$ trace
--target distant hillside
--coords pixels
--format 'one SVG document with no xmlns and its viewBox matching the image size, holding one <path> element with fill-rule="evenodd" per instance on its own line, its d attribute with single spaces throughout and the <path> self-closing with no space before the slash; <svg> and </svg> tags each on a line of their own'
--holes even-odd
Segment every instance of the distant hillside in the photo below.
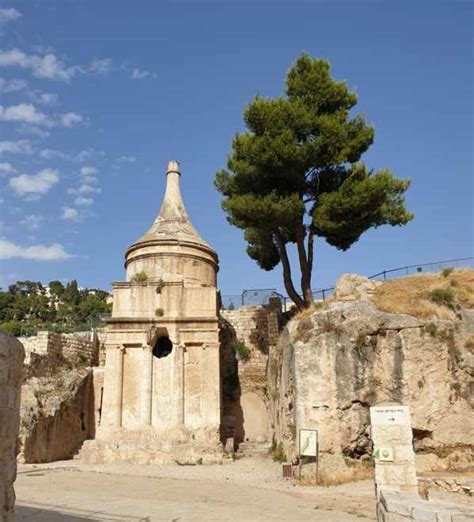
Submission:
<svg viewBox="0 0 474 522">
<path fill-rule="evenodd" d="M 40 330 L 46 330 L 63 333 L 86 330 L 99 324 L 101 316 L 110 312 L 110 306 L 107 302 L 109 296 L 108 292 L 98 289 L 79 288 L 76 279 L 64 285 L 59 281 L 53 281 L 44 286 L 41 282 L 25 281 L 19 281 L 9 286 L 8 291 L 0 291 L 0 329 L 15 336 L 27 336 L 34 335 Z"/>
</svg>

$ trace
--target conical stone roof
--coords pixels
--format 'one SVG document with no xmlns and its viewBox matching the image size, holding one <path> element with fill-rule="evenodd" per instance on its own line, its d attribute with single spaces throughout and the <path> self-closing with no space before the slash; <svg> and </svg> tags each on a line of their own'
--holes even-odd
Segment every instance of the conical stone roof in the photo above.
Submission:
<svg viewBox="0 0 474 522">
<path fill-rule="evenodd" d="M 158 215 L 149 230 L 129 247 L 128 251 L 134 250 L 141 245 L 159 242 L 167 242 L 192 243 L 210 250 L 214 252 L 210 245 L 203 240 L 191 222 L 186 211 L 182 198 L 180 188 L 180 179 L 181 175 L 178 161 L 173 161 L 168 162 L 166 189 L 162 204 Z"/>
</svg>

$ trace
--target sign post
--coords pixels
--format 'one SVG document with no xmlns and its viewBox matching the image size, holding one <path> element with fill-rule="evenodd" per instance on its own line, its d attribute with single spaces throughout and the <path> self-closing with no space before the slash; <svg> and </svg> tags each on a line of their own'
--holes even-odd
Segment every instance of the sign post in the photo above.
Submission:
<svg viewBox="0 0 474 522">
<path fill-rule="evenodd" d="M 410 415 L 408 406 L 396 404 L 382 404 L 370 408 L 371 432 L 373 443 L 373 456 L 375 464 L 375 477 L 377 493 L 379 489 L 406 490 L 416 490 L 416 476 L 415 461 L 412 440 L 413 439 L 411 426 Z"/>
<path fill-rule="evenodd" d="M 299 478 L 301 481 L 301 477 L 302 461 L 303 457 L 315 457 L 316 466 L 315 473 L 316 485 L 319 481 L 319 450 L 318 431 L 310 429 L 299 429 L 298 437 L 299 459 Z"/>
</svg>

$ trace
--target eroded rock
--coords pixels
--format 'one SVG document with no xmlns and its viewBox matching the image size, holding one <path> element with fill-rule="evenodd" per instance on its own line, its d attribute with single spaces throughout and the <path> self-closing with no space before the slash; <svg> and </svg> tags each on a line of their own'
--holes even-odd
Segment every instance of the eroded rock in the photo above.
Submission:
<svg viewBox="0 0 474 522">
<path fill-rule="evenodd" d="M 386 313 L 379 310 L 368 300 L 358 299 L 353 301 L 333 302 L 328 308 L 316 311 L 300 320 L 296 319 L 288 324 L 276 349 L 271 352 L 268 369 L 272 424 L 275 440 L 282 443 L 286 456 L 296 458 L 295 436 L 299 428 L 318 428 L 322 458 L 331 458 L 334 475 L 346 473 L 344 461 L 356 465 L 370 458 L 371 448 L 369 433 L 369 407 L 382 402 L 398 402 L 410 405 L 418 469 L 453 469 L 467 467 L 474 462 L 474 417 L 471 412 L 474 405 L 474 354 L 466 341 L 473 332 L 474 310 L 462 310 L 455 321 L 437 320 L 426 321 L 407 315 Z M 353 289 L 342 292 L 344 296 L 355 295 Z M 334 459 L 339 459 L 340 467 L 334 464 Z"/>
</svg>

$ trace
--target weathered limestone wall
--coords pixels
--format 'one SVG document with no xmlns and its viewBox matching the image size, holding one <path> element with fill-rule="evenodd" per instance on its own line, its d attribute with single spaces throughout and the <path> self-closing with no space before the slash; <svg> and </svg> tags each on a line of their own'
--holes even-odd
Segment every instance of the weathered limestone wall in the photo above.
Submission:
<svg viewBox="0 0 474 522">
<path fill-rule="evenodd" d="M 0 331 L 0 518 L 5 522 L 14 521 L 14 511 L 15 495 L 13 485 L 16 478 L 17 437 L 19 428 L 20 389 L 23 378 L 23 370 L 24 350 L 20 342 Z"/>
<path fill-rule="evenodd" d="M 57 369 L 54 375 L 49 377 L 31 378 L 22 386 L 21 419 L 19 438 L 20 444 L 20 460 L 27 463 L 42 462 L 48 462 L 72 458 L 85 440 L 94 437 L 96 425 L 95 414 L 96 410 L 92 368 L 83 369 Z"/>
<path fill-rule="evenodd" d="M 369 430 L 369 407 L 378 403 L 395 402 L 410 406 L 418 470 L 468 467 L 474 460 L 474 354 L 467 339 L 474 331 L 474 310 L 461 310 L 456 321 L 435 320 L 425 321 L 406 315 L 381 312 L 374 307 L 368 299 L 349 302 L 334 302 L 324 309 L 314 311 L 290 322 L 285 329 L 277 347 L 271 351 L 268 370 L 271 422 L 275 439 L 281 443 L 287 456 L 292 459 L 296 454 L 295 436 L 298 428 L 311 428 L 319 430 L 320 449 L 325 457 L 344 463 L 343 459 L 369 460 L 371 453 Z"/>
<path fill-rule="evenodd" d="M 96 403 L 100 398 L 100 390 L 93 386 L 92 369 L 86 369 L 97 362 L 99 344 L 95 335 L 90 333 L 62 334 L 47 332 L 41 332 L 36 336 L 22 339 L 26 346 L 25 371 L 25 378 L 22 389 L 20 433 L 20 459 L 24 462 L 46 462 L 70 458 L 75 454 L 85 440 L 94 436 L 96 427 L 98 407 Z"/>
<path fill-rule="evenodd" d="M 220 325 L 221 357 L 221 371 L 223 386 L 223 431 L 236 438 L 237 442 L 261 440 L 268 440 L 268 426 L 267 403 L 268 399 L 267 378 L 267 364 L 269 351 L 277 345 L 279 333 L 279 326 L 281 318 L 279 301 L 268 305 L 243 307 L 237 310 L 222 310 Z M 246 359 L 239 358 L 232 346 L 234 340 L 242 341 L 250 351 Z"/>
<path fill-rule="evenodd" d="M 72 361 L 76 360 L 82 363 L 87 363 L 91 365 L 98 365 L 98 358 L 99 344 L 96 336 L 94 332 L 80 332 L 68 334 L 58 334 L 53 332 L 41 331 L 36 336 L 19 338 L 25 349 L 25 364 L 30 364 L 31 354 L 35 354 L 43 356 L 47 354 L 51 361 L 60 361 L 63 357 Z"/>
</svg>

